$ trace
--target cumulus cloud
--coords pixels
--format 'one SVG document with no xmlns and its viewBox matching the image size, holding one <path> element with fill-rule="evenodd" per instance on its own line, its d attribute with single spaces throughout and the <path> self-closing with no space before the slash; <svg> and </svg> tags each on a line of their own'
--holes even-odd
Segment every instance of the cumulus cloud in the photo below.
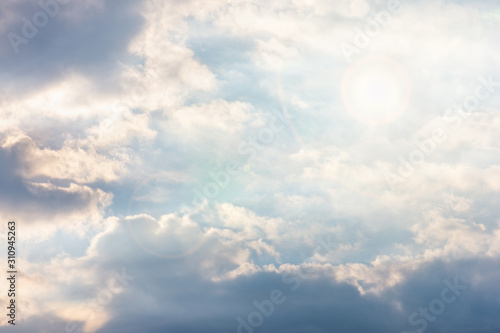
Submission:
<svg viewBox="0 0 500 333">
<path fill-rule="evenodd" d="M 57 13 L 30 38 L 13 48 L 8 33 L 23 34 L 23 25 L 44 7 L 38 1 L 3 1 L 0 5 L 0 44 L 0 165 L 0 218 L 17 220 L 20 229 L 21 309 L 20 332 L 69 331 L 110 332 L 315 332 L 479 332 L 497 332 L 499 250 L 498 191 L 500 187 L 498 143 L 500 75 L 497 57 L 498 5 L 494 2 L 400 1 L 399 11 L 390 11 L 395 1 L 272 1 L 251 0 L 225 1 L 112 1 L 88 0 L 56 5 Z"/>
<path fill-rule="evenodd" d="M 37 181 L 26 178 L 23 172 L 24 162 L 12 157 L 12 152 L 7 148 L 2 148 L 0 157 L 3 165 L 1 178 L 2 188 L 2 218 L 6 220 L 18 220 L 29 225 L 39 223 L 43 223 L 47 228 L 47 224 L 57 225 L 62 228 L 72 221 L 80 221 L 100 219 L 102 215 L 104 208 L 110 205 L 113 195 L 97 188 L 93 188 L 70 181 L 65 184 L 56 185 L 48 181 Z M 29 237 L 30 232 L 26 232 L 26 237 Z M 36 232 L 30 235 L 35 236 Z M 55 231 L 51 227 L 51 232 Z"/>
<path fill-rule="evenodd" d="M 186 256 L 152 256 L 134 241 L 126 222 L 132 220 L 143 225 L 142 232 L 149 233 L 151 242 L 155 242 L 154 234 L 159 238 L 165 228 L 172 231 L 171 236 L 180 240 L 193 240 L 193 224 L 187 216 L 182 217 L 166 216 L 156 223 L 148 216 L 136 216 L 121 221 L 107 220 L 107 228 L 95 237 L 87 254 L 78 258 L 59 256 L 43 266 L 33 263 L 26 266 L 26 289 L 33 284 L 37 286 L 37 292 L 30 292 L 30 312 L 23 325 L 26 330 L 32 323 L 40 321 L 38 309 L 51 318 L 56 313 L 53 323 L 69 323 L 99 331 L 127 330 L 132 322 L 148 331 L 153 331 L 159 327 L 187 332 L 204 328 L 209 331 L 237 331 L 241 318 L 248 323 L 254 311 L 260 311 L 256 304 L 269 300 L 272 291 L 280 290 L 283 302 L 273 305 L 272 315 L 265 318 L 261 328 L 265 332 L 278 330 L 283 332 L 295 330 L 316 332 L 336 330 L 343 332 L 366 328 L 376 332 L 391 330 L 413 330 L 417 325 L 407 319 L 420 308 L 429 308 L 431 302 L 442 297 L 442 290 L 450 285 L 458 285 L 461 289 L 450 291 L 458 295 L 435 320 L 428 320 L 430 331 L 453 327 L 457 331 L 466 322 L 466 329 L 481 329 L 493 332 L 500 324 L 496 319 L 485 325 L 483 318 L 470 316 L 469 305 L 491 295 L 483 304 L 494 307 L 498 302 L 497 292 L 492 293 L 498 274 L 498 260 L 492 258 L 460 259 L 451 261 L 434 258 L 423 261 L 381 257 L 367 265 L 353 263 L 342 265 L 320 264 L 316 262 L 298 265 L 284 264 L 277 267 L 270 265 L 257 266 L 251 263 L 242 243 L 229 241 L 228 234 L 214 233 L 213 227 L 204 231 L 205 242 Z M 228 269 L 237 266 L 239 274 L 227 275 L 222 280 L 212 278 Z M 128 277 L 126 285 L 119 285 L 116 279 L 117 271 Z M 96 299 L 101 299 L 102 312 L 93 314 L 89 303 L 96 308 Z M 58 294 L 54 296 L 52 284 L 58 284 Z M 123 307 L 133 300 L 138 307 Z M 167 237 L 164 249 L 172 245 Z M 457 314 L 467 317 L 456 321 Z M 149 228 L 146 223 L 152 223 L 157 227 Z M 189 231 L 184 236 L 181 230 Z M 214 236 L 220 240 L 214 243 Z M 126 270 L 121 273 L 120 266 Z"/>
</svg>

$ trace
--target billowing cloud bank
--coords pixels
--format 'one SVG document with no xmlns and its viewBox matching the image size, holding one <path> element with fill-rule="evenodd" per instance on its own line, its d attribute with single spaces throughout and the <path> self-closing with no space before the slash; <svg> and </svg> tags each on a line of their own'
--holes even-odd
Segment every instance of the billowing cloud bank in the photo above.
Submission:
<svg viewBox="0 0 500 333">
<path fill-rule="evenodd" d="M 231 1 L 5 0 L 0 5 L 0 164 L 0 219 L 18 221 L 19 271 L 18 320 L 14 329 L 2 315 L 0 330 L 8 332 L 312 332 L 499 332 L 500 225 L 499 214 L 500 166 L 500 93 L 499 48 L 500 6 L 494 1 L 325 1 L 243 0 Z M 2 292 L 1 305 L 8 300 Z"/>
</svg>

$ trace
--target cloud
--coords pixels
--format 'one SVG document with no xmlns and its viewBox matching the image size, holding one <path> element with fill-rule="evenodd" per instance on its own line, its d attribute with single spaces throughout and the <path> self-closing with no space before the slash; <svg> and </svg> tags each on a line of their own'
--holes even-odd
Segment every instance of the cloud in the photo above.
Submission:
<svg viewBox="0 0 500 333">
<path fill-rule="evenodd" d="M 254 311 L 262 311 L 254 304 L 269 301 L 272 290 L 280 290 L 284 296 L 283 303 L 275 304 L 271 316 L 262 315 L 263 322 L 259 329 L 264 332 L 276 331 L 280 332 L 297 331 L 323 332 L 335 329 L 340 332 L 362 331 L 369 328 L 373 332 L 413 330 L 417 327 L 407 319 L 421 307 L 427 307 L 435 299 L 439 299 L 447 282 L 466 286 L 465 290 L 451 303 L 446 305 L 446 311 L 428 323 L 428 330 L 452 329 L 458 332 L 482 329 L 486 332 L 494 332 L 500 325 L 496 319 L 484 323 L 484 317 L 473 316 L 469 305 L 479 301 L 489 308 L 494 308 L 498 302 L 498 294 L 494 286 L 498 277 L 498 260 L 493 258 L 460 259 L 453 261 L 435 259 L 425 262 L 402 262 L 380 258 L 369 266 L 351 264 L 345 267 L 327 264 L 283 265 L 276 269 L 265 265 L 256 270 L 250 269 L 229 279 L 213 280 L 213 264 L 235 260 L 240 254 L 228 248 L 228 244 L 209 242 L 188 256 L 165 258 L 150 255 L 139 248 L 132 240 L 125 223 L 109 220 L 107 229 L 95 238 L 93 248 L 82 258 L 63 257 L 53 260 L 49 266 L 27 266 L 27 280 L 35 279 L 34 271 L 41 276 L 51 276 L 50 283 L 58 283 L 60 290 L 65 292 L 64 298 L 83 301 L 95 298 L 107 285 L 108 279 L 113 277 L 111 269 L 126 263 L 126 274 L 134 277 L 106 303 L 104 309 L 108 319 L 91 327 L 100 332 L 128 331 L 130 325 L 139 325 L 146 333 L 162 329 L 190 332 L 203 328 L 208 332 L 237 331 L 240 317 L 248 323 Z M 37 302 L 43 302 L 47 317 L 53 315 L 46 309 L 54 309 L 59 317 L 52 323 L 73 322 L 80 324 L 76 316 L 60 310 L 60 305 L 42 297 L 42 290 L 51 291 L 50 284 L 40 289 L 43 283 L 37 282 L 40 297 Z M 36 316 L 26 318 L 26 325 L 40 318 Z M 177 221 L 184 225 L 189 229 L 190 222 Z M 240 267 L 249 267 L 245 260 L 240 263 Z M 123 306 L 134 300 L 135 307 Z M 368 293 L 360 293 L 359 288 L 366 290 L 372 290 Z M 85 270 L 89 267 L 96 267 L 91 271 Z M 139 223 L 140 217 L 132 217 Z"/>
<path fill-rule="evenodd" d="M 42 7 L 36 2 L 29 0 L 4 3 L 3 6 L 10 19 L 5 22 L 1 30 L 5 34 L 2 39 L 1 70 L 10 80 L 2 80 L 11 91 L 32 91 L 64 76 L 71 72 L 85 73 L 85 75 L 96 78 L 96 83 L 101 80 L 100 89 L 106 89 L 106 82 L 112 82 L 122 56 L 132 38 L 141 28 L 143 21 L 136 1 L 110 1 L 105 4 L 99 1 L 89 0 L 59 4 L 45 25 L 38 28 L 34 26 L 34 36 L 28 35 L 26 44 L 18 45 L 19 53 L 15 53 L 6 35 L 11 32 L 23 37 L 24 18 L 31 23 L 38 12 L 44 13 Z"/>
<path fill-rule="evenodd" d="M 67 324 L 93 332 L 199 332 L 228 332 L 249 331 L 274 332 L 398 332 L 410 331 L 497 332 L 500 326 L 495 310 L 499 306 L 498 280 L 500 227 L 498 217 L 498 93 L 496 87 L 467 115 L 458 106 L 476 93 L 482 78 L 499 79 L 497 52 L 498 9 L 496 3 L 405 1 L 376 34 L 366 30 L 388 6 L 387 1 L 196 1 L 110 1 L 88 0 L 59 5 L 58 13 L 15 53 L 6 35 L 10 32 L 22 33 L 23 16 L 30 20 L 41 8 L 38 1 L 4 1 L 0 5 L 0 83 L 0 164 L 0 219 L 16 219 L 20 225 L 21 319 L 19 332 L 64 331 Z M 456 278 L 468 288 L 431 321 L 418 312 L 441 299 L 443 289 Z M 370 113 L 375 105 L 385 105 L 380 96 L 398 95 L 400 85 L 407 88 L 404 107 L 388 119 L 378 120 L 385 113 Z M 273 303 L 273 315 L 265 315 L 259 304 L 269 304 L 274 289 L 282 291 L 286 301 Z M 284 127 L 268 141 L 260 139 L 275 115 Z M 365 101 L 362 116 L 343 97 L 343 91 Z M 237 162 L 241 170 L 225 182 L 222 178 L 229 162 Z M 196 197 L 210 185 L 218 191 L 196 206 Z M 351 43 L 358 49 L 349 61 L 342 52 L 341 43 Z M 115 276 L 124 270 L 133 277 L 125 283 Z M 358 70 L 359 80 L 349 81 L 349 73 Z M 436 129 L 441 130 L 442 140 L 436 139 Z"/>
<path fill-rule="evenodd" d="M 79 147 L 64 146 L 61 150 L 40 149 L 30 137 L 20 134 L 20 135 L 8 137 L 2 147 L 12 156 L 18 166 L 20 166 L 19 171 L 24 178 L 33 178 L 39 176 L 44 176 L 57 179 L 70 179 L 80 183 L 93 182 L 97 180 L 111 181 L 117 179 L 119 173 L 124 171 L 124 164 L 127 160 L 126 154 L 116 155 L 114 159 L 103 156 L 91 149 L 86 151 Z"/>
<path fill-rule="evenodd" d="M 49 182 L 31 181 L 24 178 L 19 174 L 19 162 L 12 158 L 12 154 L 2 147 L 0 154 L 3 167 L 0 179 L 2 186 L 2 218 L 6 220 L 16 220 L 28 224 L 35 224 L 40 223 L 57 225 L 63 229 L 68 222 L 90 219 L 100 219 L 104 208 L 110 205 L 113 195 L 98 189 L 94 189 L 87 186 L 70 182 L 66 184 L 57 185 Z M 26 232 L 26 237 L 31 233 Z"/>
</svg>

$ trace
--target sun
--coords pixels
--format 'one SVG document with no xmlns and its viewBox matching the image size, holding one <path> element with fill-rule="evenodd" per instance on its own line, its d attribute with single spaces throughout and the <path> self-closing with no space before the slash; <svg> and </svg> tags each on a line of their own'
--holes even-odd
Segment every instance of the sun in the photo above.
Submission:
<svg viewBox="0 0 500 333">
<path fill-rule="evenodd" d="M 410 94 L 410 82 L 406 71 L 403 66 L 391 59 L 383 57 L 371 57 L 357 62 L 350 66 L 346 72 L 342 81 L 342 100 L 348 112 L 358 120 L 365 123 L 373 125 L 383 124 L 394 121 L 404 112 L 408 105 Z"/>
</svg>

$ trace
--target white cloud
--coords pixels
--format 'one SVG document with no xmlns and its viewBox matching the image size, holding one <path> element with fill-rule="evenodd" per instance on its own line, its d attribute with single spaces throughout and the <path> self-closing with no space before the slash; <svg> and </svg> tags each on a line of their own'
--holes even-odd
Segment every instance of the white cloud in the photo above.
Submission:
<svg viewBox="0 0 500 333">
<path fill-rule="evenodd" d="M 125 172 L 125 164 L 129 159 L 126 152 L 115 152 L 114 156 L 107 157 L 98 153 L 92 148 L 86 150 L 76 144 L 68 141 L 61 149 L 57 150 L 39 148 L 31 138 L 22 134 L 7 137 L 2 147 L 16 158 L 16 162 L 20 168 L 19 172 L 26 178 L 31 178 L 39 176 L 45 176 L 58 179 L 70 179 L 80 183 L 91 182 L 98 180 L 110 181 L 118 179 L 119 174 Z"/>
</svg>

